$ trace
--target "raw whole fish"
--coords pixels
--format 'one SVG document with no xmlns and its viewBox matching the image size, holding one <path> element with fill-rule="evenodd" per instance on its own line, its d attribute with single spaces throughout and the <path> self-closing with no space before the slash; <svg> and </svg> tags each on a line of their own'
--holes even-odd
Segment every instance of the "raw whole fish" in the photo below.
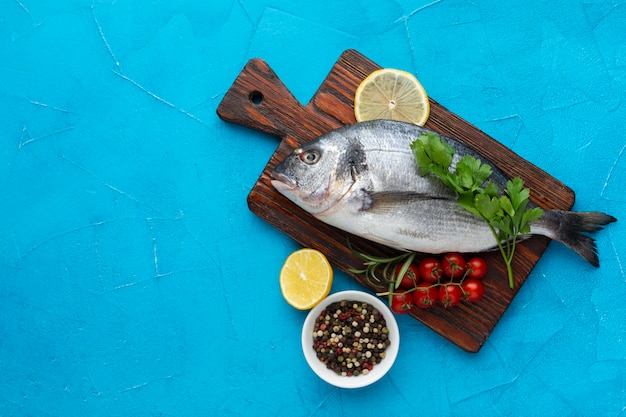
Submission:
<svg viewBox="0 0 626 417">
<path fill-rule="evenodd" d="M 330 132 L 296 149 L 277 166 L 272 174 L 272 184 L 276 190 L 321 221 L 351 233 L 394 248 L 434 254 L 453 251 L 464 252 L 480 252 L 494 249 L 498 245 L 486 222 L 460 206 L 456 200 L 456 195 L 435 176 L 420 176 L 410 145 L 423 133 L 432 132 L 416 125 L 386 120 L 376 120 L 346 126 Z M 543 235 L 567 245 L 594 266 L 599 265 L 595 241 L 585 233 L 594 232 L 617 219 L 604 213 L 545 210 L 543 216 L 531 225 L 531 234 Z M 471 154 L 493 167 L 492 180 L 503 190 L 508 178 L 491 163 L 458 141 L 438 135 L 455 149 L 454 165 L 464 154 Z"/>
</svg>

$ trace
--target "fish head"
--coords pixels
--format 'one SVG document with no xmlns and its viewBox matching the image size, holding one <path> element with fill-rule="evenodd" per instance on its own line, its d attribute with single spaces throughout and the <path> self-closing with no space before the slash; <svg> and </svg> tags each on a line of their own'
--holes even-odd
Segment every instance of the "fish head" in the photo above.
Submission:
<svg viewBox="0 0 626 417">
<path fill-rule="evenodd" d="M 350 191 L 360 175 L 366 167 L 365 162 L 365 154 L 357 139 L 350 140 L 339 132 L 335 131 L 314 140 L 296 149 L 283 160 L 273 171 L 271 183 L 275 189 L 296 204 L 308 212 L 314 215 L 325 213 L 334 207 Z"/>
</svg>

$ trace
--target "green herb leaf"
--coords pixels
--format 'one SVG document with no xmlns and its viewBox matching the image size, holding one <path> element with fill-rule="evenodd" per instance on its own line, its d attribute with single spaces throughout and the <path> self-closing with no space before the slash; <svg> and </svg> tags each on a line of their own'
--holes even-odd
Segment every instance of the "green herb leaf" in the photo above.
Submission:
<svg viewBox="0 0 626 417">
<path fill-rule="evenodd" d="M 501 196 L 499 200 L 500 201 L 500 205 L 505 213 L 509 215 L 510 216 L 514 216 L 515 212 L 515 209 L 514 209 L 510 199 L 506 196 Z"/>
<path fill-rule="evenodd" d="M 491 197 L 497 197 L 499 193 L 499 189 L 497 185 L 493 181 L 489 180 L 484 189 L 484 194 L 488 195 Z"/>
<path fill-rule="evenodd" d="M 478 216 L 482 216 L 476 206 L 475 201 L 476 195 L 472 192 L 465 192 L 458 195 L 457 202 L 463 207 L 467 210 Z"/>
<path fill-rule="evenodd" d="M 456 174 L 461 178 L 459 183 L 468 190 L 474 190 L 479 188 L 492 173 L 492 168 L 486 164 L 482 164 L 480 160 L 470 155 L 466 155 L 456 164 Z"/>
<path fill-rule="evenodd" d="M 422 176 L 432 173 L 440 177 L 444 176 L 451 164 L 454 153 L 454 149 L 448 144 L 441 141 L 440 137 L 432 133 L 423 133 L 411 144 L 411 148 L 416 158 L 419 171 Z"/>
<path fill-rule="evenodd" d="M 432 134 L 427 134 L 427 141 L 429 148 L 429 155 L 434 163 L 441 166 L 446 167 L 450 166 L 454 152 L 454 150 L 448 144 L 441 141 L 440 138 Z"/>
<path fill-rule="evenodd" d="M 501 210 L 501 205 L 499 199 L 495 197 L 491 197 L 485 194 L 478 194 L 475 198 L 474 205 L 480 215 L 486 220 L 495 219 L 498 214 Z"/>
</svg>

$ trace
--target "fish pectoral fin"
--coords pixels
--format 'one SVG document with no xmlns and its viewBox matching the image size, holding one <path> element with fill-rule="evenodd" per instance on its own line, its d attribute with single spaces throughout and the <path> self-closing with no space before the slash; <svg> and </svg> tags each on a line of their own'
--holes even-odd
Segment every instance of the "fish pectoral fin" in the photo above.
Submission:
<svg viewBox="0 0 626 417">
<path fill-rule="evenodd" d="M 397 211 L 399 207 L 421 202 L 436 200 L 450 200 L 450 197 L 444 196 L 440 196 L 424 193 L 401 191 L 385 191 L 383 192 L 379 192 L 369 193 L 363 201 L 362 211 L 374 212 L 383 214 Z"/>
</svg>

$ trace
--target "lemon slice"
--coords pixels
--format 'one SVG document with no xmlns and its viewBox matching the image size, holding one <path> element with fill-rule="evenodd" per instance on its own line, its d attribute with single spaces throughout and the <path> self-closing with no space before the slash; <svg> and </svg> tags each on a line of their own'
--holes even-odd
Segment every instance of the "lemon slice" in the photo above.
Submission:
<svg viewBox="0 0 626 417">
<path fill-rule="evenodd" d="M 387 119 L 407 122 L 422 126 L 426 123 L 430 112 L 428 97 L 423 87 L 414 75 L 408 72 L 390 68 L 385 68 L 373 72 L 361 82 L 356 91 L 354 103 L 355 117 L 358 122 L 379 119 Z"/>
<path fill-rule="evenodd" d="M 331 288 L 333 277 L 333 271 L 331 266 L 324 254 L 314 249 L 306 248 L 294 252 L 288 256 L 280 272 L 280 286 L 282 294 L 285 299 L 290 305 L 299 310 L 306 310 L 312 308 L 324 299 L 329 293 Z"/>
</svg>

